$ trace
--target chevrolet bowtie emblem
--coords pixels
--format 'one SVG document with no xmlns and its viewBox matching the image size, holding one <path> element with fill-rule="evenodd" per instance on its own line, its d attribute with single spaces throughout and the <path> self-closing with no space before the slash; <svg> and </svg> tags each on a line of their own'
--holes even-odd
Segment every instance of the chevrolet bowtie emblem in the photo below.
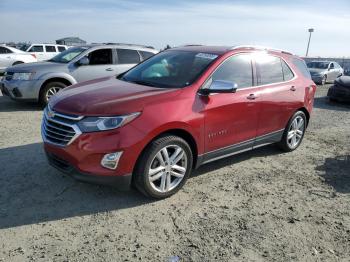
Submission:
<svg viewBox="0 0 350 262">
<path fill-rule="evenodd" d="M 54 112 L 50 110 L 51 111 L 48 111 L 47 115 L 48 113 L 48 117 L 52 118 L 56 115 L 55 114 Z"/>
</svg>

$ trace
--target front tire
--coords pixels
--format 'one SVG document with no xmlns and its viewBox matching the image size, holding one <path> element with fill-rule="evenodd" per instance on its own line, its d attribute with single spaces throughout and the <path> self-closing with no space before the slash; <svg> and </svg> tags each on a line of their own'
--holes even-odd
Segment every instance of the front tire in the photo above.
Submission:
<svg viewBox="0 0 350 262">
<path fill-rule="evenodd" d="M 185 183 L 192 170 L 193 156 L 191 148 L 186 141 L 179 137 L 171 135 L 166 135 L 156 139 L 150 143 L 140 157 L 134 172 L 134 183 L 137 189 L 147 196 L 152 198 L 161 199 L 169 197 L 179 191 Z"/>
<path fill-rule="evenodd" d="M 67 86 L 67 85 L 61 82 L 49 82 L 44 86 L 40 92 L 39 99 L 40 104 L 44 107 L 48 104 L 49 99 L 60 91 Z"/>
<path fill-rule="evenodd" d="M 303 139 L 305 132 L 307 123 L 307 119 L 305 113 L 301 111 L 297 111 L 291 118 L 288 122 L 283 134 L 282 139 L 278 144 L 280 148 L 284 151 L 289 152 L 293 151 L 299 147 Z"/>
<path fill-rule="evenodd" d="M 322 77 L 321 84 L 321 85 L 325 85 L 327 82 L 327 75 L 325 75 Z"/>
</svg>

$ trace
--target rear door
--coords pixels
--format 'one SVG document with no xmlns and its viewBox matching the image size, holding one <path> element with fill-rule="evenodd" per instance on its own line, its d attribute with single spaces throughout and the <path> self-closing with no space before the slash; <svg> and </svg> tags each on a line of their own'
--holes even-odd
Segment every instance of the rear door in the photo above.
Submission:
<svg viewBox="0 0 350 262">
<path fill-rule="evenodd" d="M 294 80 L 294 74 L 286 62 L 280 57 L 268 54 L 260 54 L 255 56 L 260 94 L 257 100 L 260 106 L 259 108 L 260 114 L 258 122 L 256 146 L 263 144 L 274 142 L 275 140 L 279 141 L 283 133 L 283 130 L 286 124 L 293 113 L 299 107 L 298 94 L 303 89 L 299 86 L 298 82 Z"/>
<path fill-rule="evenodd" d="M 116 62 L 117 66 L 116 73 L 119 74 L 120 74 L 128 70 L 133 67 L 139 63 L 140 63 L 141 59 L 140 55 L 137 50 L 129 49 L 124 49 L 118 48 L 117 50 L 116 48 L 117 60 Z"/>
<path fill-rule="evenodd" d="M 57 53 L 56 46 L 54 45 L 45 45 L 45 52 L 44 56 L 45 60 L 48 60 L 55 56 Z"/>
</svg>

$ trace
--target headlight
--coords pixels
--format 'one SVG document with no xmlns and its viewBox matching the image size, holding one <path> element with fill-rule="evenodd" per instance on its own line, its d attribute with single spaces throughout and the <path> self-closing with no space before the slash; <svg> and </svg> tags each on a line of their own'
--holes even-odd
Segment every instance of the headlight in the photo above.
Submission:
<svg viewBox="0 0 350 262">
<path fill-rule="evenodd" d="M 33 72 L 29 73 L 14 73 L 12 79 L 15 80 L 29 80 L 33 79 L 33 77 L 35 73 Z"/>
<path fill-rule="evenodd" d="M 141 114 L 140 112 L 136 112 L 128 115 L 123 116 L 107 117 L 87 117 L 81 120 L 78 124 L 78 125 L 82 132 L 90 132 L 101 131 L 119 128 L 125 125 L 133 120 Z"/>
</svg>

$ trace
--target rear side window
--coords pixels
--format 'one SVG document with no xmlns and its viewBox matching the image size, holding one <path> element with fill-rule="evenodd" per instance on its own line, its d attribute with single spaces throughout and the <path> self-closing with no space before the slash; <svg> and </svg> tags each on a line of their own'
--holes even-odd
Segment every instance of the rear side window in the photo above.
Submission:
<svg viewBox="0 0 350 262">
<path fill-rule="evenodd" d="M 252 74 L 252 70 L 251 55 L 236 55 L 229 58 L 222 64 L 217 69 L 212 76 L 212 80 L 218 80 L 229 81 L 237 84 L 237 87 L 240 88 L 250 87 L 253 85 L 252 80 L 253 79 Z"/>
<path fill-rule="evenodd" d="M 32 46 L 28 52 L 44 52 L 43 46 L 41 45 L 36 45 Z"/>
<path fill-rule="evenodd" d="M 0 54 L 3 54 L 12 53 L 12 51 L 5 47 L 0 47 Z"/>
<path fill-rule="evenodd" d="M 304 60 L 299 59 L 295 58 L 293 58 L 293 63 L 298 69 L 303 76 L 309 79 L 311 79 L 311 76 L 309 71 Z"/>
<path fill-rule="evenodd" d="M 59 46 L 57 47 L 59 52 L 62 52 L 66 50 L 66 48 L 62 46 Z"/>
<path fill-rule="evenodd" d="M 88 56 L 90 65 L 99 65 L 112 64 L 112 49 L 100 49 L 98 50 L 92 51 Z"/>
<path fill-rule="evenodd" d="M 291 70 L 287 64 L 286 63 L 286 62 L 281 59 L 283 73 L 284 77 L 284 81 L 286 81 L 291 80 L 294 76 L 293 72 Z"/>
<path fill-rule="evenodd" d="M 281 59 L 278 57 L 267 55 L 259 55 L 258 57 L 257 55 L 256 63 L 259 74 L 258 83 L 258 85 L 263 85 L 276 83 L 284 81 L 284 77 L 282 68 Z"/>
<path fill-rule="evenodd" d="M 147 59 L 155 54 L 153 54 L 153 53 L 145 51 L 139 51 L 143 59 L 143 60 Z"/>
<path fill-rule="evenodd" d="M 124 49 L 117 49 L 118 61 L 119 64 L 136 64 L 140 62 L 140 57 L 137 51 L 136 50 Z"/>
<path fill-rule="evenodd" d="M 45 46 L 46 53 L 47 52 L 56 52 L 56 50 L 55 46 Z"/>
</svg>

